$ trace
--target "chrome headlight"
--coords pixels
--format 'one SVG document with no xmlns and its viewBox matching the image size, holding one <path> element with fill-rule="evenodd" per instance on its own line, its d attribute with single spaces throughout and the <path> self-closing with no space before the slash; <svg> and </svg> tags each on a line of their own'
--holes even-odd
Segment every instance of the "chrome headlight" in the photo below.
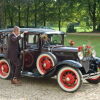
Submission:
<svg viewBox="0 0 100 100">
<path fill-rule="evenodd" d="M 94 49 L 92 52 L 92 56 L 95 57 L 96 57 L 96 51 Z"/>
<path fill-rule="evenodd" d="M 78 56 L 80 60 L 82 60 L 84 56 L 83 53 L 84 52 L 78 52 Z"/>
</svg>

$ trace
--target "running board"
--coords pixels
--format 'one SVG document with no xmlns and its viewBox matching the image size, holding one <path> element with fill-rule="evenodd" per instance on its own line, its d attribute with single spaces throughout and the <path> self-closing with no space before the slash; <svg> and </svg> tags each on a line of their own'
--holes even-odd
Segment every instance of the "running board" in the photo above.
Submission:
<svg viewBox="0 0 100 100">
<path fill-rule="evenodd" d="M 95 72 L 97 73 L 85 74 L 87 75 L 82 75 L 83 77 L 83 79 L 88 79 L 93 78 L 99 76 L 100 76 L 100 72 Z"/>
<path fill-rule="evenodd" d="M 34 77 L 43 77 L 38 73 L 26 72 L 21 72 L 21 76 L 24 77 L 22 76 Z"/>
</svg>

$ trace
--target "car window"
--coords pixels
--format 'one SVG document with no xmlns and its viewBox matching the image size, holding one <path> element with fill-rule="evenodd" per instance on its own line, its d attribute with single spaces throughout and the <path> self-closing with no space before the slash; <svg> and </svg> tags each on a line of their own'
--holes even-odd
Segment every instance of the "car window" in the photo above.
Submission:
<svg viewBox="0 0 100 100">
<path fill-rule="evenodd" d="M 28 38 L 28 43 L 33 43 L 34 35 L 29 35 Z"/>
<path fill-rule="evenodd" d="M 38 40 L 38 36 L 36 35 L 29 35 L 28 38 L 28 43 L 31 44 L 37 44 Z"/>
<path fill-rule="evenodd" d="M 8 43 L 7 38 L 6 36 L 3 40 L 3 44 L 7 44 Z"/>
<path fill-rule="evenodd" d="M 0 34 L 0 43 L 3 43 L 3 34 Z"/>
<path fill-rule="evenodd" d="M 38 48 L 38 35 L 33 35 L 29 34 L 31 35 L 26 35 L 26 48 L 34 48 L 32 49 Z"/>
</svg>

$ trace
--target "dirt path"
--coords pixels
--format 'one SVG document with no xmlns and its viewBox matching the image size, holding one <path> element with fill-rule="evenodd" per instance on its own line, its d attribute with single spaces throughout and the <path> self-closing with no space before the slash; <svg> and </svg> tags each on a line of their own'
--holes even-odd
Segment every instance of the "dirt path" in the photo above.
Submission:
<svg viewBox="0 0 100 100">
<path fill-rule="evenodd" d="M 60 89 L 57 83 L 56 79 L 47 79 L 37 78 L 33 78 L 23 77 L 22 79 L 23 83 L 22 86 L 15 86 L 11 84 L 9 80 L 4 80 L 0 79 L 0 100 L 100 100 L 100 84 L 96 85 L 90 84 L 86 82 L 84 82 L 84 84 L 82 86 L 77 92 L 73 93 L 68 93 L 61 90 L 63 89 Z"/>
</svg>

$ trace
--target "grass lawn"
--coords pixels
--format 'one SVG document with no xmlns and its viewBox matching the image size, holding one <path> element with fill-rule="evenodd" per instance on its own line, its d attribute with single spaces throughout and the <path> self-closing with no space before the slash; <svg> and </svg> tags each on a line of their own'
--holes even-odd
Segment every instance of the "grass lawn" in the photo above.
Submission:
<svg viewBox="0 0 100 100">
<path fill-rule="evenodd" d="M 96 50 L 98 58 L 99 56 L 100 58 L 100 36 L 94 36 L 88 35 L 90 36 L 86 35 L 70 35 L 72 34 L 68 35 L 65 37 L 65 45 L 69 45 L 68 42 L 70 40 L 71 40 L 75 41 L 75 45 L 76 47 L 81 46 L 84 44 L 86 44 L 90 45 Z"/>
</svg>

